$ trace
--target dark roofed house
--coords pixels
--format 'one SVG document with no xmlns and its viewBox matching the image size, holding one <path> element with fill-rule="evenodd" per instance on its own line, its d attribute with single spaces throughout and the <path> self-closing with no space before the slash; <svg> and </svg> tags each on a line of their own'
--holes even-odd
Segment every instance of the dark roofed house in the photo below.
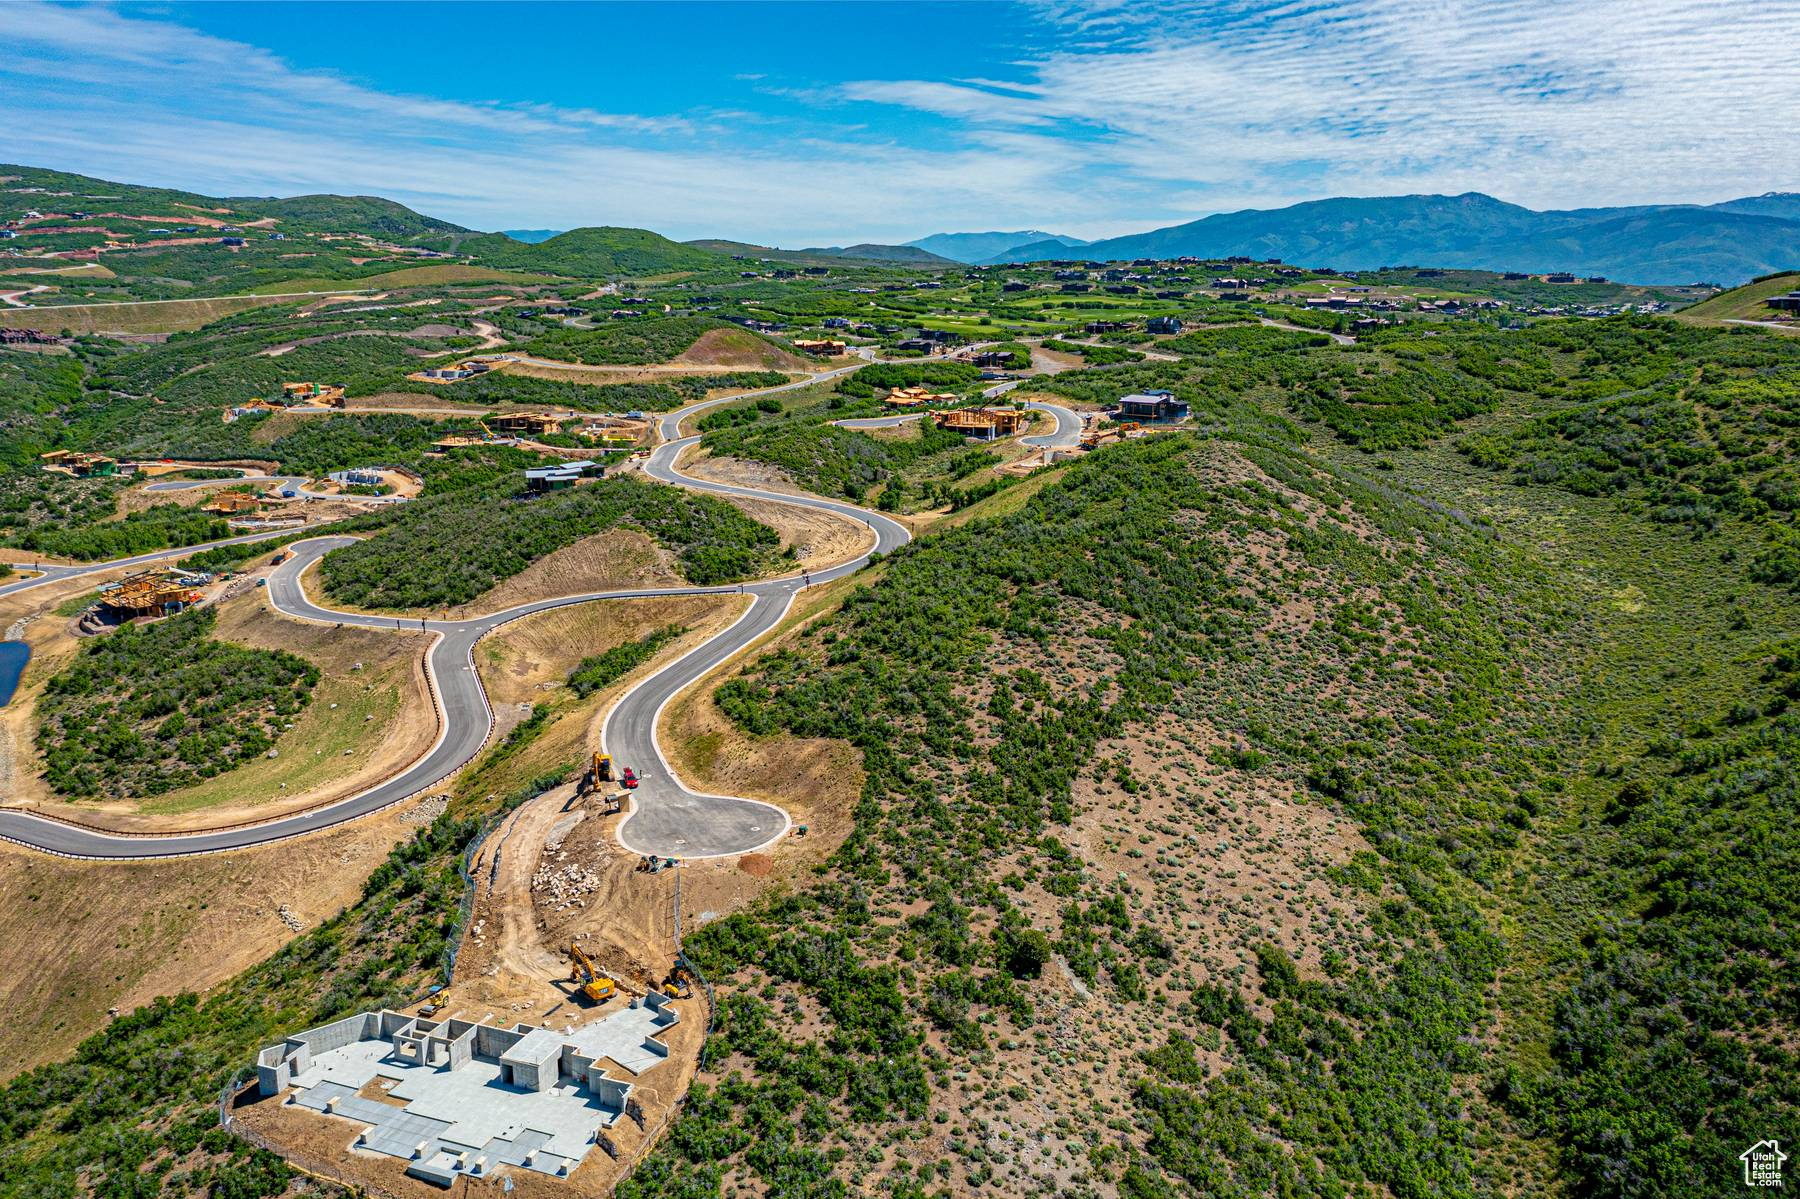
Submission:
<svg viewBox="0 0 1800 1199">
<path fill-rule="evenodd" d="M 1173 316 L 1160 316 L 1149 319 L 1146 324 L 1146 331 L 1152 334 L 1179 334 L 1183 327 L 1181 320 Z"/>
<path fill-rule="evenodd" d="M 1778 310 L 1800 312 L 1800 290 L 1795 290 L 1782 295 L 1770 297 L 1766 302 L 1768 307 Z"/>
<path fill-rule="evenodd" d="M 1121 421 L 1135 421 L 1139 423 L 1174 423 L 1187 419 L 1189 412 L 1189 403 L 1176 399 L 1172 392 L 1158 389 L 1121 397 L 1114 418 Z"/>
</svg>

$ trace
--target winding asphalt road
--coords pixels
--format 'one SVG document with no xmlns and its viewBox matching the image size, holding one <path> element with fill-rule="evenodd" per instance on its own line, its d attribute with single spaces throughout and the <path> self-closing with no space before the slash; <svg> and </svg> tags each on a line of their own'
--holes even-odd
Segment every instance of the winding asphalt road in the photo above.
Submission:
<svg viewBox="0 0 1800 1199">
<path fill-rule="evenodd" d="M 312 491 L 303 486 L 311 480 L 302 476 L 275 476 L 247 473 L 234 480 L 166 480 L 147 484 L 145 490 L 151 492 L 173 492 L 226 483 L 250 483 L 279 484 L 293 489 L 299 497 L 308 499 L 337 500 L 369 504 L 405 503 L 408 497 L 400 495 L 371 496 L 338 494 Z"/>
<path fill-rule="evenodd" d="M 295 619 L 376 629 L 418 630 L 436 637 L 426 657 L 427 674 L 441 715 L 439 738 L 426 754 L 397 776 L 332 804 L 258 823 L 191 833 L 137 835 L 109 832 L 14 809 L 0 809 L 0 838 L 61 855 L 116 860 L 189 855 L 250 847 L 310 833 L 383 809 L 441 781 L 475 756 L 489 737 L 494 719 L 472 659 L 475 643 L 502 625 L 537 612 L 586 602 L 700 595 L 743 595 L 749 603 L 734 624 L 634 686 L 611 710 L 602 729 L 603 747 L 621 767 L 631 766 L 642 779 L 618 838 L 631 852 L 683 858 L 735 855 L 761 848 L 780 838 L 790 825 L 785 811 L 760 801 L 695 792 L 676 776 L 659 746 L 655 729 L 662 710 L 681 691 L 777 627 L 801 590 L 855 573 L 876 553 L 887 554 L 911 539 L 905 526 L 886 516 L 824 497 L 778 493 L 694 478 L 678 472 L 677 459 L 699 436 L 682 434 L 683 421 L 699 412 L 744 398 L 740 395 L 693 404 L 659 418 L 664 442 L 643 466 L 658 481 L 706 492 L 795 505 L 842 515 L 871 528 L 875 545 L 856 557 L 825 570 L 725 587 L 654 588 L 580 594 L 523 604 L 489 615 L 458 621 L 415 620 L 336 611 L 313 602 L 302 577 L 324 555 L 351 542 L 348 537 L 320 537 L 294 543 L 292 556 L 269 574 L 268 596 L 275 609 Z M 0 587 L 0 595 L 65 578 L 192 553 L 191 547 L 80 567 L 50 567 L 44 577 Z M 1032 443 L 1074 445 L 1080 436 L 1080 419 L 1055 405 L 1031 405 L 1054 415 L 1058 426 Z M 843 373 L 852 367 L 753 394 L 760 395 L 803 387 Z M 270 531 L 215 544 L 248 543 L 281 534 Z"/>
<path fill-rule="evenodd" d="M 293 529 L 263 531 L 190 546 L 162 550 L 115 560 L 72 565 L 13 564 L 17 566 L 24 565 L 43 572 L 37 577 L 0 585 L 0 597 L 63 580 L 184 557 L 215 547 L 251 543 L 283 536 Z M 0 835 L 4 834 L 4 825 L 0 823 Z"/>
</svg>

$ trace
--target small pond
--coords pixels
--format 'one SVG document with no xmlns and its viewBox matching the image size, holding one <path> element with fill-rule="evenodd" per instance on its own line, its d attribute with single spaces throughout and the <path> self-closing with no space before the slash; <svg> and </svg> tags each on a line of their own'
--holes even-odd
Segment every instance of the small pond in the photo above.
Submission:
<svg viewBox="0 0 1800 1199">
<path fill-rule="evenodd" d="M 0 641 L 0 707 L 9 704 L 31 655 L 30 646 L 21 641 Z"/>
</svg>

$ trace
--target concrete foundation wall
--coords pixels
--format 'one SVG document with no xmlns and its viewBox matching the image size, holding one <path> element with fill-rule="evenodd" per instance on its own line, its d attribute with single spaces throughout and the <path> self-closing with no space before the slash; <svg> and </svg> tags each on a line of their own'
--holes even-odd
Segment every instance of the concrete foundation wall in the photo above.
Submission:
<svg viewBox="0 0 1800 1199">
<path fill-rule="evenodd" d="M 460 1069 L 470 1061 L 473 1055 L 477 1031 L 476 1026 L 471 1025 L 448 1043 L 449 1055 L 447 1065 L 450 1070 Z"/>
<path fill-rule="evenodd" d="M 258 1055 L 258 1092 L 266 1097 L 276 1094 L 291 1084 L 293 1076 L 310 1068 L 312 1055 L 342 1048 L 368 1037 L 377 1021 L 371 1013 L 360 1013 L 296 1035 L 278 1045 L 266 1047 Z"/>
<path fill-rule="evenodd" d="M 481 1025 L 476 1028 L 475 1053 L 480 1056 L 498 1059 L 521 1039 L 521 1033 L 491 1025 Z"/>
<path fill-rule="evenodd" d="M 602 1108 L 615 1113 L 623 1112 L 627 1100 L 632 1089 L 631 1083 L 608 1079 L 598 1067 L 590 1065 L 587 1072 L 586 1083 L 587 1088 L 596 1098 Z"/>
<path fill-rule="evenodd" d="M 584 1084 L 594 1060 L 579 1053 L 571 1046 L 565 1046 L 559 1062 L 559 1075 Z"/>
</svg>

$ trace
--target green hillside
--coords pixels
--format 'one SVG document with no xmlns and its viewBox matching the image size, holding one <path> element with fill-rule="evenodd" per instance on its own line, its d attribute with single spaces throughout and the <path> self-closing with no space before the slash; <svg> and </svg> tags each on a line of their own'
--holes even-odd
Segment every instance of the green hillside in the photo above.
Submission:
<svg viewBox="0 0 1800 1199">
<path fill-rule="evenodd" d="M 1678 319 L 1699 324 L 1717 324 L 1729 320 L 1769 320 L 1780 314 L 1766 306 L 1768 298 L 1800 288 L 1800 271 L 1786 271 L 1763 277 L 1744 285 L 1724 292 L 1682 311 Z"/>
<path fill-rule="evenodd" d="M 184 215 L 249 222 L 272 216 L 283 232 L 360 232 L 382 237 L 402 239 L 464 231 L 458 225 L 421 215 L 393 201 L 371 196 L 309 195 L 287 198 L 265 197 L 214 197 L 186 191 L 120 183 L 87 176 L 14 164 L 0 164 L 0 175 L 17 177 L 0 188 L 0 219 L 15 219 L 27 211 L 79 211 L 165 217 L 179 221 Z M 19 189 L 42 189 L 39 193 Z"/>
<path fill-rule="evenodd" d="M 588 227 L 572 230 L 536 244 L 521 243 L 503 234 L 483 234 L 451 241 L 456 253 L 472 257 L 477 263 L 502 269 L 539 272 L 572 277 L 595 278 L 628 275 L 654 275 L 672 272 L 705 270 L 722 265 L 717 254 L 672 241 L 648 230 L 613 227 Z"/>
</svg>

